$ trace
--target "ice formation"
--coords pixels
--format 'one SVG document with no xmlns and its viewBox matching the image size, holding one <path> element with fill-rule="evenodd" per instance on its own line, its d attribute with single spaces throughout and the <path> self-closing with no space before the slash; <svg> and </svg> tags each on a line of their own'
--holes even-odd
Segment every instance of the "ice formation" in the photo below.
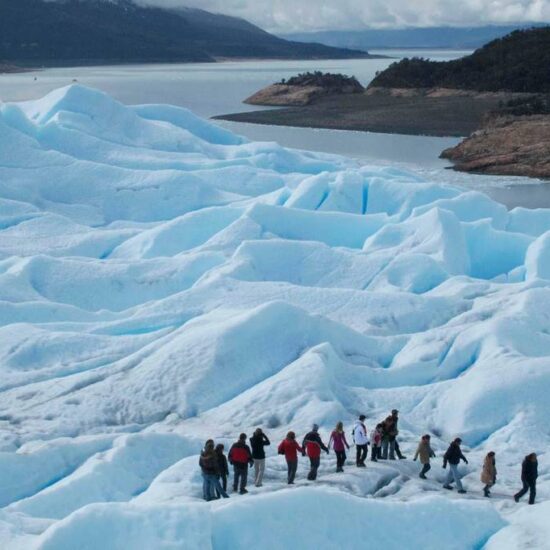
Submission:
<svg viewBox="0 0 550 550">
<path fill-rule="evenodd" d="M 547 501 L 528 509 L 509 498 L 519 482 L 519 463 L 528 451 L 540 453 L 539 501 L 550 498 L 548 455 L 550 415 L 550 210 L 507 209 L 484 195 L 425 180 L 403 170 L 358 165 L 346 158 L 288 150 L 273 143 L 251 143 L 180 108 L 154 105 L 127 107 L 98 91 L 76 85 L 53 92 L 39 101 L 0 105 L 0 545 L 6 549 L 212 549 L 250 547 L 261 537 L 263 548 L 364 548 L 366 544 L 387 548 L 542 548 L 548 544 Z M 207 436 L 229 445 L 239 432 L 262 426 L 276 444 L 290 428 L 302 436 L 315 421 L 325 438 L 338 419 L 348 426 L 364 411 L 369 430 L 394 407 L 401 409 L 401 445 L 410 458 L 421 433 L 430 432 L 439 456 L 453 436 L 462 436 L 471 462 L 464 471 L 467 497 L 439 491 L 444 474 L 438 458 L 427 483 L 417 479 L 418 465 L 409 460 L 334 474 L 334 456 L 324 458 L 317 487 L 304 486 L 305 459 L 299 464 L 298 487 L 286 489 L 283 462 L 272 444 L 264 487 L 222 502 L 203 503 L 197 458 Z M 485 452 L 496 450 L 499 479 L 492 501 L 481 498 L 479 472 Z"/>
</svg>

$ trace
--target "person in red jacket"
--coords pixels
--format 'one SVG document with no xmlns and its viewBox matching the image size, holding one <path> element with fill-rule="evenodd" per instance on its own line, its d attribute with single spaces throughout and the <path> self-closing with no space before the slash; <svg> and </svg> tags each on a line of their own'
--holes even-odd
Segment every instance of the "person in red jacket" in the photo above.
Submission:
<svg viewBox="0 0 550 550">
<path fill-rule="evenodd" d="M 248 472 L 248 467 L 253 466 L 254 462 L 250 448 L 246 443 L 247 436 L 243 433 L 241 433 L 237 442 L 233 444 L 228 455 L 229 462 L 233 465 L 234 471 L 233 491 L 237 491 L 240 482 L 240 487 L 239 494 L 245 494 L 248 492 L 246 488 Z"/>
<path fill-rule="evenodd" d="M 295 434 L 293 431 L 289 431 L 285 439 L 280 444 L 278 448 L 278 454 L 284 454 L 287 463 L 288 477 L 288 484 L 293 484 L 297 470 L 298 460 L 297 452 L 304 452 L 301 446 L 295 441 Z"/>
<path fill-rule="evenodd" d="M 312 429 L 304 438 L 302 446 L 303 448 L 302 454 L 308 456 L 310 460 L 310 471 L 307 476 L 308 480 L 312 481 L 316 479 L 318 470 L 320 463 L 321 450 L 324 450 L 328 455 L 329 450 L 322 441 L 318 433 L 319 426 L 314 423 Z"/>
<path fill-rule="evenodd" d="M 345 463 L 347 457 L 346 456 L 345 450 L 350 448 L 347 442 L 344 431 L 342 422 L 338 422 L 330 437 L 328 447 L 330 448 L 332 444 L 334 450 L 337 458 L 337 465 L 336 472 L 344 472 L 343 467 Z"/>
</svg>

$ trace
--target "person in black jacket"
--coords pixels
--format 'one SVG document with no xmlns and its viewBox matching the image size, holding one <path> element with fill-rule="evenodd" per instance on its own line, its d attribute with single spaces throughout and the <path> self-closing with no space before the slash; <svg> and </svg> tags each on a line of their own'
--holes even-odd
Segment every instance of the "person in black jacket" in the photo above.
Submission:
<svg viewBox="0 0 550 550">
<path fill-rule="evenodd" d="M 310 471 L 308 474 L 307 479 L 311 481 L 315 480 L 317 476 L 317 472 L 320 465 L 320 460 L 321 450 L 325 451 L 328 455 L 329 449 L 324 445 L 318 432 L 319 428 L 317 424 L 313 424 L 312 430 L 305 436 L 302 446 L 302 452 L 303 456 L 308 456 L 310 460 Z"/>
<path fill-rule="evenodd" d="M 241 433 L 237 442 L 233 444 L 229 452 L 228 457 L 229 462 L 233 465 L 234 471 L 233 491 L 237 491 L 239 487 L 239 480 L 240 482 L 240 494 L 245 494 L 248 492 L 246 488 L 248 472 L 248 467 L 254 464 L 251 451 L 249 447 L 246 443 L 247 436 L 243 433 Z"/>
<path fill-rule="evenodd" d="M 455 480 L 459 493 L 463 494 L 467 492 L 463 488 L 458 470 L 458 464 L 462 459 L 467 465 L 468 461 L 463 454 L 460 448 L 462 441 L 460 438 L 456 438 L 450 445 L 444 456 L 443 467 L 445 469 L 449 463 L 449 470 L 444 487 L 449 490 L 453 489 L 451 483 Z"/>
<path fill-rule="evenodd" d="M 254 435 L 250 438 L 250 442 L 252 450 L 252 456 L 254 460 L 255 478 L 255 487 L 261 487 L 265 470 L 265 459 L 266 457 L 264 447 L 270 445 L 270 441 L 268 438 L 263 432 L 261 428 L 257 428 L 254 433 Z"/>
<path fill-rule="evenodd" d="M 226 456 L 224 454 L 224 444 L 218 444 L 215 448 L 218 467 L 218 473 L 221 485 L 224 491 L 227 491 L 227 478 L 229 474 L 228 463 Z M 220 495 L 218 492 L 218 498 Z"/>
<path fill-rule="evenodd" d="M 522 488 L 514 497 L 515 502 L 519 502 L 520 498 L 524 496 L 529 490 L 529 504 L 532 505 L 535 503 L 536 491 L 536 480 L 538 476 L 538 462 L 536 453 L 531 453 L 524 458 L 522 465 L 521 479 L 523 486 Z"/>
</svg>

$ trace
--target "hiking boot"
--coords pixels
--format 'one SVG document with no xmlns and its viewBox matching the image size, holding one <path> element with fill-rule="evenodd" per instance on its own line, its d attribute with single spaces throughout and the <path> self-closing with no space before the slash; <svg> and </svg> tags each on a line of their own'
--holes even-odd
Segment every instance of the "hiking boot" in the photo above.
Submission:
<svg viewBox="0 0 550 550">
<path fill-rule="evenodd" d="M 407 458 L 406 456 L 402 455 L 400 455 L 399 458 L 401 460 L 403 460 Z"/>
<path fill-rule="evenodd" d="M 461 494 L 466 494 L 467 492 L 466 490 L 462 489 L 458 490 L 458 493 Z"/>
<path fill-rule="evenodd" d="M 442 486 L 444 487 L 443 488 L 447 489 L 448 490 L 453 490 L 453 487 L 447 484 Z"/>
<path fill-rule="evenodd" d="M 239 492 L 239 494 L 244 495 L 242 494 L 246 494 L 249 492 L 245 489 L 241 489 Z"/>
<path fill-rule="evenodd" d="M 423 473 L 419 474 L 419 477 L 422 479 L 426 479 L 428 478 L 424 475 L 426 474 L 421 474 Z"/>
<path fill-rule="evenodd" d="M 513 495 L 515 496 L 513 497 L 515 502 L 518 503 L 519 503 L 519 499 L 520 500 L 518 496 L 517 495 Z"/>
</svg>

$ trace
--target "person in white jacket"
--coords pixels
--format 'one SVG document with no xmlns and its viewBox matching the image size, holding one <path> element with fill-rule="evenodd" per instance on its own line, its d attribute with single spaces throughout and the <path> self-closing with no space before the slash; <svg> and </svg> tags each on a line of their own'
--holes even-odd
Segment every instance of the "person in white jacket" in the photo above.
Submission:
<svg viewBox="0 0 550 550">
<path fill-rule="evenodd" d="M 358 420 L 355 425 L 353 431 L 353 437 L 356 447 L 356 463 L 357 467 L 366 467 L 365 460 L 368 454 L 368 443 L 369 443 L 366 426 L 365 427 L 364 420 L 366 419 L 365 415 L 360 415 Z"/>
</svg>

